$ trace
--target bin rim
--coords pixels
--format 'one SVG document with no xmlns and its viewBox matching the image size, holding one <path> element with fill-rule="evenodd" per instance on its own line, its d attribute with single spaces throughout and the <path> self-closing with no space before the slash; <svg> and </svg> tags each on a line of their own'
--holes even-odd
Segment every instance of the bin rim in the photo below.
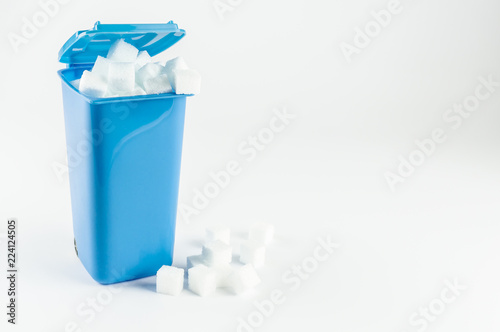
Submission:
<svg viewBox="0 0 500 332">
<path fill-rule="evenodd" d="M 65 77 L 64 72 L 74 70 L 74 68 L 66 68 L 60 70 L 57 72 L 62 81 L 71 89 L 78 94 L 90 104 L 101 104 L 117 102 L 128 101 L 151 100 L 160 99 L 189 97 L 194 95 L 192 94 L 176 94 L 172 92 L 168 93 L 155 94 L 141 95 L 129 96 L 109 97 L 97 98 L 91 97 L 82 93 L 72 85 L 70 81 Z"/>
</svg>

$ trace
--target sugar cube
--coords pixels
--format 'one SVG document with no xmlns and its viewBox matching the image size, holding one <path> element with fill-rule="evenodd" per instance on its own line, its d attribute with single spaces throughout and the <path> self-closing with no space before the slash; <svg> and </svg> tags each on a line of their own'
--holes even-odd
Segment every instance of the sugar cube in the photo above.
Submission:
<svg viewBox="0 0 500 332">
<path fill-rule="evenodd" d="M 162 66 L 156 63 L 148 63 L 145 65 L 137 71 L 136 77 L 136 81 L 140 86 L 144 88 L 144 83 L 148 80 L 157 77 L 162 74 L 163 70 Z"/>
<path fill-rule="evenodd" d="M 172 74 L 168 76 L 172 87 L 176 94 L 196 94 L 200 93 L 201 85 L 201 78 L 200 74 L 196 71 L 192 69 L 175 69 Z"/>
<path fill-rule="evenodd" d="M 177 69 L 189 69 L 185 61 L 182 57 L 177 57 L 168 61 L 167 61 L 164 67 L 164 71 L 167 76 L 172 75 L 173 75 L 173 71 Z"/>
<path fill-rule="evenodd" d="M 207 242 L 212 242 L 218 240 L 219 240 L 229 245 L 230 243 L 230 229 L 226 227 L 210 227 L 206 229 L 206 236 Z"/>
<path fill-rule="evenodd" d="M 210 243 L 204 246 L 202 250 L 203 257 L 206 263 L 210 266 L 214 266 L 228 264 L 232 261 L 232 249 L 229 245 L 219 240 Z"/>
<path fill-rule="evenodd" d="M 259 268 L 263 266 L 265 262 L 265 246 L 257 242 L 250 240 L 241 243 L 240 254 L 240 262 L 244 264 L 252 264 L 255 268 Z"/>
<path fill-rule="evenodd" d="M 113 43 L 108 52 L 107 58 L 113 61 L 120 62 L 135 62 L 136 59 L 139 52 L 137 48 L 121 39 L 120 39 Z"/>
<path fill-rule="evenodd" d="M 216 288 L 216 275 L 214 271 L 210 268 L 204 265 L 198 265 L 193 267 L 188 270 L 188 286 L 191 291 L 200 296 L 207 296 L 215 292 Z"/>
<path fill-rule="evenodd" d="M 135 61 L 135 66 L 136 70 L 138 70 L 145 65 L 151 61 L 151 58 L 148 52 L 146 51 L 140 51 Z"/>
<path fill-rule="evenodd" d="M 195 266 L 204 264 L 204 260 L 202 255 L 195 255 L 193 256 L 188 256 L 187 259 L 187 268 L 189 269 Z"/>
<path fill-rule="evenodd" d="M 156 286 L 157 292 L 160 293 L 176 296 L 180 294 L 183 288 L 184 282 L 184 269 L 164 265 L 157 271 Z"/>
<path fill-rule="evenodd" d="M 231 266 L 228 264 L 224 264 L 226 265 L 222 265 L 211 267 L 211 269 L 215 272 L 216 278 L 216 286 L 219 288 L 225 288 L 230 287 L 229 278 L 233 270 Z"/>
<path fill-rule="evenodd" d="M 256 242 L 265 244 L 269 244 L 273 240 L 274 232 L 274 226 L 266 223 L 260 222 L 261 223 L 254 224 L 250 230 L 249 235 L 249 239 Z"/>
<path fill-rule="evenodd" d="M 172 88 L 169 82 L 167 75 L 159 75 L 161 76 L 154 77 L 147 80 L 143 83 L 144 89 L 145 90 L 147 94 L 154 94 L 167 93 L 172 92 Z"/>
<path fill-rule="evenodd" d="M 111 62 L 109 66 L 108 85 L 111 90 L 118 92 L 129 92 L 134 90 L 135 84 L 135 67 L 134 63 L 122 62 Z"/>
<path fill-rule="evenodd" d="M 85 70 L 82 75 L 79 86 L 79 90 L 84 94 L 94 98 L 103 98 L 107 90 L 107 83 L 98 75 L 89 71 Z"/>
<path fill-rule="evenodd" d="M 257 273 L 254 268 L 251 264 L 248 264 L 234 270 L 233 271 L 228 278 L 229 286 L 235 294 L 239 294 L 244 292 L 249 289 L 254 287 L 260 283 L 261 281 Z"/>
<path fill-rule="evenodd" d="M 96 60 L 92 69 L 92 72 L 100 76 L 105 80 L 107 80 L 109 71 L 109 66 L 111 62 L 109 59 L 99 56 L 98 56 Z"/>
<path fill-rule="evenodd" d="M 133 96 L 142 95 L 146 95 L 146 93 L 140 86 L 136 85 L 132 91 L 124 92 L 119 92 L 115 94 L 118 96 Z"/>
</svg>

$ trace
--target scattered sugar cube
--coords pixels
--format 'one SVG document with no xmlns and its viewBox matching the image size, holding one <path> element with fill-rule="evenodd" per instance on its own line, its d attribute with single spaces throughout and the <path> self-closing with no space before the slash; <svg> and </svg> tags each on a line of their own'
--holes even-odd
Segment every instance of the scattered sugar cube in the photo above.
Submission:
<svg viewBox="0 0 500 332">
<path fill-rule="evenodd" d="M 210 227 L 206 229 L 206 235 L 207 243 L 219 240 L 229 245 L 230 243 L 230 229 L 226 227 Z"/>
<path fill-rule="evenodd" d="M 256 242 L 266 244 L 266 245 L 272 242 L 274 234 L 274 226 L 266 223 L 260 223 L 253 225 L 253 226 L 250 230 L 249 235 L 249 239 Z"/>
<path fill-rule="evenodd" d="M 255 268 L 259 268 L 263 266 L 265 262 L 265 246 L 257 242 L 250 240 L 241 243 L 240 256 L 240 262 L 244 264 L 252 264 Z"/>
<path fill-rule="evenodd" d="M 79 86 L 79 90 L 84 94 L 94 98 L 102 98 L 106 94 L 107 88 L 107 83 L 100 76 L 89 71 L 85 70 L 82 75 Z"/>
<path fill-rule="evenodd" d="M 216 266 L 228 264 L 232 261 L 232 249 L 229 245 L 219 240 L 210 243 L 204 246 L 203 247 L 202 252 L 204 261 L 210 266 Z"/>
<path fill-rule="evenodd" d="M 118 92 L 129 92 L 135 89 L 135 67 L 134 63 L 120 62 L 110 62 L 109 66 L 108 85 L 110 90 Z"/>
<path fill-rule="evenodd" d="M 214 271 L 210 268 L 204 265 L 198 265 L 193 267 L 188 270 L 188 285 L 190 290 L 196 294 L 203 297 L 211 294 L 215 292 L 216 288 L 216 275 Z"/>
<path fill-rule="evenodd" d="M 92 73 L 94 73 L 101 76 L 104 80 L 107 80 L 109 71 L 109 66 L 111 62 L 110 60 L 100 56 L 98 56 L 96 60 L 92 69 Z"/>
<path fill-rule="evenodd" d="M 136 77 L 136 81 L 140 86 L 144 88 L 144 83 L 149 80 L 156 77 L 160 76 L 162 73 L 164 68 L 160 65 L 156 63 L 148 63 L 145 65 L 137 71 Z"/>
<path fill-rule="evenodd" d="M 77 79 L 70 82 L 70 84 L 76 88 L 78 91 L 80 83 L 80 79 Z"/>
<path fill-rule="evenodd" d="M 120 62 L 135 62 L 136 59 L 139 52 L 137 48 L 121 39 L 119 39 L 111 46 L 107 54 L 107 58 L 113 61 Z"/>
<path fill-rule="evenodd" d="M 193 256 L 188 256 L 187 259 L 187 268 L 189 269 L 195 266 L 204 264 L 204 260 L 202 255 L 195 255 Z"/>
<path fill-rule="evenodd" d="M 164 71 L 167 76 L 173 75 L 173 71 L 177 69 L 189 69 L 185 61 L 182 57 L 177 57 L 168 61 L 167 61 L 164 67 Z"/>
<path fill-rule="evenodd" d="M 147 51 L 140 51 L 135 61 L 135 66 L 136 70 L 138 70 L 146 64 L 151 62 L 151 57 Z"/>
<path fill-rule="evenodd" d="M 157 292 L 160 293 L 176 296 L 180 294 L 183 288 L 184 280 L 184 269 L 164 265 L 157 271 L 156 286 Z"/>
<path fill-rule="evenodd" d="M 248 264 L 234 270 L 233 271 L 228 278 L 228 282 L 231 289 L 235 294 L 239 294 L 244 292 L 249 289 L 254 287 L 260 283 L 261 281 L 257 273 L 254 268 L 251 264 Z"/>
<path fill-rule="evenodd" d="M 192 69 L 175 69 L 172 74 L 168 76 L 172 87 L 176 94 L 196 94 L 200 93 L 201 85 L 201 78 L 200 74 L 196 71 Z"/>
<path fill-rule="evenodd" d="M 147 80 L 143 83 L 144 85 L 144 90 L 145 90 L 147 94 L 153 94 L 168 93 L 173 91 L 168 78 L 167 75 L 159 75 L 161 76 L 154 77 Z"/>
<path fill-rule="evenodd" d="M 215 266 L 210 268 L 215 272 L 216 278 L 216 286 L 219 288 L 226 288 L 230 287 L 229 278 L 229 277 L 233 271 L 233 268 L 228 264 L 224 264 L 226 265 Z"/>
</svg>

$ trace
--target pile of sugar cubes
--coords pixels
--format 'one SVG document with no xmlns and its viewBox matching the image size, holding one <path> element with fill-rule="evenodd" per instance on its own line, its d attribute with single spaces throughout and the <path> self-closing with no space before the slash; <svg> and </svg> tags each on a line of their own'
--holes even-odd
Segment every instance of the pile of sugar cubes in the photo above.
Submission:
<svg viewBox="0 0 500 332">
<path fill-rule="evenodd" d="M 135 47 L 119 38 L 110 48 L 106 58 L 98 56 L 91 71 L 85 70 L 80 78 L 70 83 L 84 94 L 94 98 L 106 98 L 166 93 L 185 94 L 196 94 L 200 93 L 201 78 L 198 72 L 189 68 L 181 56 L 168 61 L 163 65 L 153 62 L 147 51 L 140 51 Z"/>
<path fill-rule="evenodd" d="M 274 228 L 271 224 L 257 223 L 249 230 L 248 239 L 241 243 L 240 250 L 239 263 L 232 262 L 233 251 L 230 242 L 230 229 L 222 227 L 207 228 L 206 233 L 206 243 L 203 247 L 200 255 L 187 257 L 188 287 L 192 292 L 200 296 L 208 296 L 214 293 L 217 288 L 224 288 L 235 294 L 240 294 L 258 285 L 261 281 L 256 270 L 264 266 L 267 245 L 273 241 Z M 156 284 L 158 293 L 176 296 L 182 292 L 184 284 L 185 270 L 181 268 L 164 265 L 157 273 Z"/>
</svg>

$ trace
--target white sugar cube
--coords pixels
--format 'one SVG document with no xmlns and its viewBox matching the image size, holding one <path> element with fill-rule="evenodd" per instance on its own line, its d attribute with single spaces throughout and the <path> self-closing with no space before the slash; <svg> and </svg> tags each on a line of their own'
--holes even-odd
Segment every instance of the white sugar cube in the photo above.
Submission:
<svg viewBox="0 0 500 332">
<path fill-rule="evenodd" d="M 122 96 L 133 96 L 142 95 L 146 95 L 146 93 L 140 86 L 136 85 L 132 91 L 127 92 L 123 92 L 117 93 L 117 95 Z"/>
<path fill-rule="evenodd" d="M 260 222 L 252 226 L 249 233 L 249 239 L 256 242 L 266 244 L 266 245 L 272 242 L 274 234 L 274 226 L 269 224 Z"/>
<path fill-rule="evenodd" d="M 151 58 L 147 51 L 140 51 L 135 61 L 135 66 L 136 70 L 138 70 L 145 65 L 151 61 Z"/>
<path fill-rule="evenodd" d="M 215 272 L 216 278 L 216 286 L 219 288 L 226 288 L 230 287 L 229 277 L 233 271 L 233 268 L 228 264 L 224 265 L 216 266 L 210 268 Z"/>
<path fill-rule="evenodd" d="M 172 75 L 173 75 L 173 71 L 177 69 L 189 69 L 185 61 L 182 57 L 177 57 L 168 61 L 167 61 L 164 67 L 164 71 L 167 76 Z"/>
<path fill-rule="evenodd" d="M 176 94 L 196 94 L 200 93 L 201 85 L 201 78 L 200 74 L 196 71 L 192 69 L 175 69 L 172 74 L 168 75 L 171 85 Z"/>
<path fill-rule="evenodd" d="M 140 86 L 144 88 L 144 83 L 149 80 L 153 78 L 155 78 L 161 75 L 163 71 L 164 68 L 160 65 L 156 63 L 148 63 L 145 65 L 137 71 L 136 77 L 136 81 Z"/>
<path fill-rule="evenodd" d="M 196 294 L 200 296 L 207 296 L 215 292 L 216 288 L 216 275 L 214 271 L 210 268 L 204 265 L 198 265 L 193 267 L 188 270 L 188 285 L 190 290 Z"/>
<path fill-rule="evenodd" d="M 219 240 L 229 245 L 230 243 L 230 229 L 226 227 L 210 227 L 206 229 L 206 238 L 208 243 L 214 241 Z"/>
<path fill-rule="evenodd" d="M 104 80 L 107 80 L 109 71 L 109 66 L 112 61 L 103 57 L 99 56 L 98 56 L 96 60 L 92 69 L 92 73 L 94 73 L 101 76 Z"/>
<path fill-rule="evenodd" d="M 244 264 L 252 264 L 255 268 L 259 268 L 263 266 L 265 262 L 265 246 L 257 242 L 250 240 L 241 243 L 240 254 L 240 262 Z"/>
<path fill-rule="evenodd" d="M 137 48 L 121 39 L 120 39 L 113 43 L 108 52 L 107 58 L 113 61 L 120 62 L 135 62 L 136 59 L 139 52 Z"/>
<path fill-rule="evenodd" d="M 180 294 L 183 288 L 184 282 L 184 269 L 174 267 L 170 266 L 163 266 L 157 271 L 156 286 L 157 292 L 160 293 L 176 296 Z"/>
<path fill-rule="evenodd" d="M 106 82 L 100 76 L 89 71 L 85 70 L 82 75 L 79 86 L 79 90 L 84 94 L 94 98 L 102 98 L 106 93 L 108 87 Z"/>
<path fill-rule="evenodd" d="M 232 261 L 232 249 L 229 245 L 219 240 L 210 243 L 204 246 L 202 250 L 203 258 L 207 265 L 212 266 L 216 266 L 228 264 Z"/>
<path fill-rule="evenodd" d="M 113 62 L 109 64 L 108 83 L 109 89 L 113 91 L 120 92 L 129 92 L 134 90 L 135 84 L 135 67 L 134 63 L 126 62 Z"/>
<path fill-rule="evenodd" d="M 159 75 L 161 76 L 154 77 L 147 80 L 143 83 L 144 89 L 145 90 L 147 94 L 153 94 L 168 93 L 173 91 L 168 78 L 167 75 Z"/>
<path fill-rule="evenodd" d="M 235 294 L 239 294 L 244 292 L 249 289 L 254 287 L 260 283 L 261 281 L 257 273 L 254 268 L 251 264 L 248 264 L 234 270 L 233 271 L 228 278 L 229 286 Z"/>
<path fill-rule="evenodd" d="M 195 266 L 204 264 L 204 260 L 202 255 L 195 255 L 193 256 L 188 256 L 187 259 L 187 268 L 189 269 Z"/>
<path fill-rule="evenodd" d="M 70 84 L 76 88 L 78 91 L 80 83 L 80 79 L 77 79 L 70 82 Z"/>
</svg>

